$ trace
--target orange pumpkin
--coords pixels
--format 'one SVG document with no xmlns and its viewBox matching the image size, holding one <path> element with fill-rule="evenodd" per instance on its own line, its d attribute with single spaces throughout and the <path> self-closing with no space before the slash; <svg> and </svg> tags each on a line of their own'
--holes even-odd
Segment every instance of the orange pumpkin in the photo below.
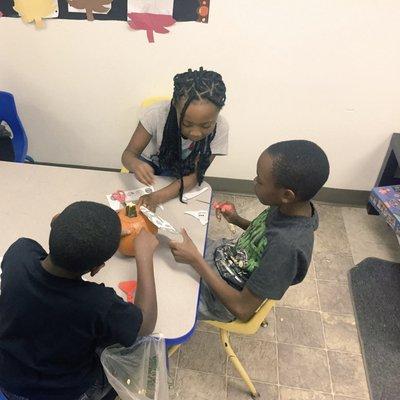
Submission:
<svg viewBox="0 0 400 400">
<path fill-rule="evenodd" d="M 130 231 L 130 234 L 121 238 L 118 250 L 122 254 L 126 256 L 135 256 L 135 251 L 134 240 L 139 234 L 142 229 L 144 229 L 151 233 L 156 234 L 158 230 L 156 226 L 149 221 L 140 211 L 138 212 L 136 211 L 136 207 L 133 203 L 129 204 L 123 209 L 118 212 L 118 215 L 121 221 L 122 229 L 126 231 Z"/>
</svg>

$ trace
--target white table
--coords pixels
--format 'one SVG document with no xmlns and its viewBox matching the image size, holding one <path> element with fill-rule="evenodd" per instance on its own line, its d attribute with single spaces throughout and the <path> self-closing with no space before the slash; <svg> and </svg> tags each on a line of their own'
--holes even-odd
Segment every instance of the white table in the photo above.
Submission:
<svg viewBox="0 0 400 400">
<path fill-rule="evenodd" d="M 51 218 L 71 203 L 80 200 L 88 200 L 107 204 L 106 195 L 120 189 L 125 190 L 143 187 L 131 174 L 89 170 L 0 162 L 0 224 L 1 228 L 0 243 L 0 256 L 2 256 L 9 246 L 20 237 L 28 237 L 38 241 L 47 251 Z M 161 240 L 160 245 L 156 251 L 154 260 L 158 307 L 158 319 L 154 332 L 163 334 L 170 344 L 181 343 L 191 336 L 195 323 L 199 286 L 199 277 L 190 266 L 176 263 L 169 250 L 166 240 Z M 207 230 L 198 220 L 183 212 L 208 209 L 208 205 L 195 200 L 210 202 L 212 193 L 211 188 L 186 204 L 182 204 L 176 199 L 164 204 L 164 210 L 157 213 L 177 228 L 185 227 L 200 250 L 204 249 Z M 136 267 L 134 258 L 128 258 L 116 254 L 93 279 L 114 288 L 121 297 L 126 298 L 118 287 L 118 282 L 136 279 Z M 156 189 L 164 186 L 170 182 L 169 178 L 157 177 Z"/>
</svg>

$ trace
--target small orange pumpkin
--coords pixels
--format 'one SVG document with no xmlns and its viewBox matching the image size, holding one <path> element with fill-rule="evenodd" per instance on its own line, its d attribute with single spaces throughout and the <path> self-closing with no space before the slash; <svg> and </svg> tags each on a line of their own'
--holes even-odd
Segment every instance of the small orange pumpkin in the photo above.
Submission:
<svg viewBox="0 0 400 400">
<path fill-rule="evenodd" d="M 126 207 L 118 212 L 118 215 L 120 219 L 123 230 L 130 231 L 130 234 L 121 238 L 118 250 L 122 254 L 126 256 L 135 256 L 135 251 L 134 240 L 139 234 L 142 229 L 144 229 L 152 234 L 156 234 L 158 230 L 156 226 L 149 221 L 141 212 L 137 212 L 135 204 L 129 203 Z"/>
</svg>

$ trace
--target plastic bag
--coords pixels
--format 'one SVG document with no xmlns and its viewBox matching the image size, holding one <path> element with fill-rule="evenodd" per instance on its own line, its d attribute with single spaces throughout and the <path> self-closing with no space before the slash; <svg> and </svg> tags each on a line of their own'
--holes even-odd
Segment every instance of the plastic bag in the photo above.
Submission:
<svg viewBox="0 0 400 400">
<path fill-rule="evenodd" d="M 118 394 L 121 400 L 169 400 L 167 363 L 165 342 L 163 338 L 157 337 L 142 337 L 137 340 L 132 347 L 126 348 L 119 345 L 114 345 L 107 348 L 101 353 L 101 362 L 109 382 Z"/>
</svg>

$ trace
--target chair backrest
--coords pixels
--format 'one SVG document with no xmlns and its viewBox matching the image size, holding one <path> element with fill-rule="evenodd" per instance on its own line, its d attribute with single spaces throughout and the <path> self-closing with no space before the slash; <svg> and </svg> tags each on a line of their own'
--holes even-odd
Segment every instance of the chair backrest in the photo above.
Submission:
<svg viewBox="0 0 400 400">
<path fill-rule="evenodd" d="M 12 141 L 15 155 L 15 161 L 20 162 L 24 162 L 27 154 L 28 144 L 27 137 L 24 129 L 20 119 L 19 118 L 16 107 L 13 95 L 10 93 L 0 91 L 0 124 L 3 120 L 8 124 L 12 131 L 13 137 Z"/>
<path fill-rule="evenodd" d="M 170 97 L 164 96 L 154 96 L 152 97 L 146 98 L 146 99 L 142 101 L 141 106 L 142 108 L 146 108 L 152 106 L 152 105 L 163 101 L 170 100 Z"/>
<path fill-rule="evenodd" d="M 266 318 L 273 307 L 275 303 L 275 300 L 266 300 L 260 307 L 249 321 L 245 322 L 237 320 L 228 323 L 224 323 L 217 321 L 204 321 L 207 323 L 217 328 L 222 329 L 234 333 L 249 335 L 255 334 L 258 330 L 263 322 Z"/>
</svg>

